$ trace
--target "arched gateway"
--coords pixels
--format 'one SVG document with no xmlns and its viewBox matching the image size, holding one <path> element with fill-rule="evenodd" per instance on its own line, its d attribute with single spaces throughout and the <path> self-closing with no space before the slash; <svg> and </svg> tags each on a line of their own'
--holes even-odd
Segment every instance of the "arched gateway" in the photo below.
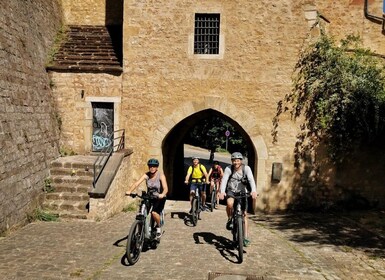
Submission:
<svg viewBox="0 0 385 280">
<path fill-rule="evenodd" d="M 246 112 L 232 104 L 228 103 L 226 99 L 217 97 L 213 98 L 207 98 L 202 102 L 186 102 L 183 107 L 178 108 L 170 115 L 164 118 L 163 122 L 159 123 L 156 133 L 150 144 L 149 151 L 152 151 L 151 157 L 160 158 L 162 163 L 165 174 L 169 181 L 170 198 L 181 199 L 181 187 L 177 184 L 183 184 L 185 174 L 183 168 L 183 141 L 184 137 L 189 131 L 193 127 L 202 120 L 209 116 L 216 115 L 229 122 L 240 132 L 247 143 L 248 149 L 248 163 L 253 170 L 257 185 L 258 190 L 265 188 L 267 179 L 265 165 L 268 154 L 264 139 L 259 132 L 258 124 L 253 121 Z"/>
</svg>

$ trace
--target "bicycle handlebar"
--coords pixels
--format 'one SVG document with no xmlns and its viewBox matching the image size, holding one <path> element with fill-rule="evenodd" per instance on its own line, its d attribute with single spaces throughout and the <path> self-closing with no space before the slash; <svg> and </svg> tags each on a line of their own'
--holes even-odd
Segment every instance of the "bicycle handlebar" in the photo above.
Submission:
<svg viewBox="0 0 385 280">
<path fill-rule="evenodd" d="M 155 198 L 159 198 L 159 195 L 154 195 L 153 193 L 149 193 L 144 191 L 143 190 L 141 195 L 136 193 L 132 193 L 128 195 L 132 197 L 133 198 L 138 197 L 142 199 L 148 199 Z"/>
</svg>

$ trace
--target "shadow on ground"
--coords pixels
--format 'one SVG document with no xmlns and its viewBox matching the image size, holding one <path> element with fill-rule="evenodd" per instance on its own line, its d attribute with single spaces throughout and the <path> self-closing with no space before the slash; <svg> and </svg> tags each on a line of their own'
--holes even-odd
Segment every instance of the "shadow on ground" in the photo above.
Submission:
<svg viewBox="0 0 385 280">
<path fill-rule="evenodd" d="M 373 257 L 385 257 L 385 213 L 380 211 L 375 212 L 371 211 L 363 212 L 339 213 L 321 213 L 317 214 L 311 213 L 298 213 L 283 215 L 257 215 L 249 217 L 254 222 L 262 226 L 266 225 L 271 228 L 287 233 L 289 240 L 296 242 L 314 244 L 328 244 L 337 246 L 344 250 L 348 251 L 353 249 L 362 251 Z M 372 223 L 368 222 L 371 216 Z M 373 218 L 374 215 L 377 219 Z"/>
</svg>

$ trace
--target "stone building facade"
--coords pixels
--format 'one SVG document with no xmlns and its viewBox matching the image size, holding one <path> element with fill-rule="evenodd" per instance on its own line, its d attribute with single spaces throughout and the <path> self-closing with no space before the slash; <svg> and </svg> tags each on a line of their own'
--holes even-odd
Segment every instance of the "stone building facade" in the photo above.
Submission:
<svg viewBox="0 0 385 280">
<path fill-rule="evenodd" d="M 26 220 L 27 214 L 38 205 L 38 198 L 44 186 L 44 180 L 49 176 L 49 164 L 59 153 L 59 139 L 58 118 L 52 96 L 49 78 L 45 68 L 52 44 L 61 25 L 62 16 L 60 3 L 56 1 L 46 1 L 42 0 L 30 1 L 16 1 L 0 1 L 0 149 L 0 232 Z"/>
<path fill-rule="evenodd" d="M 126 170 L 132 173 L 132 180 L 137 179 L 143 170 L 145 161 L 150 157 L 160 158 L 170 185 L 171 196 L 179 196 L 183 177 L 183 139 L 187 132 L 204 117 L 217 115 L 231 122 L 244 136 L 249 146 L 249 164 L 253 168 L 260 196 L 254 207 L 259 210 L 270 211 L 285 210 L 301 197 L 304 187 L 297 179 L 293 166 L 293 151 L 297 126 L 288 117 L 280 122 L 280 138 L 278 143 L 273 144 L 271 135 L 272 121 L 276 111 L 277 103 L 291 88 L 292 73 L 300 51 L 310 34 L 317 35 L 317 28 L 310 30 L 318 14 L 322 15 L 327 32 L 338 39 L 353 33 L 361 36 L 365 46 L 380 54 L 385 54 L 385 44 L 380 25 L 364 17 L 364 0 L 324 1 L 191 1 L 121 1 L 122 13 L 117 13 L 119 6 L 108 5 L 109 1 L 91 0 L 82 2 L 63 1 L 65 24 L 95 25 L 122 24 L 123 71 L 121 75 L 82 73 L 63 73 L 52 71 L 51 76 L 55 84 L 54 92 L 62 119 L 64 120 L 61 143 L 69 146 L 79 153 L 86 153 L 90 151 L 92 119 L 91 109 L 94 102 L 103 101 L 113 103 L 115 108 L 114 129 L 126 129 L 128 143 L 134 150 L 133 165 L 139 167 L 134 170 Z M 346 167 L 343 172 L 323 173 L 323 188 L 314 191 L 318 201 L 338 200 L 339 196 L 347 190 L 355 192 L 369 200 L 385 196 L 382 184 L 384 177 L 378 168 L 375 181 L 362 178 L 363 174 L 350 172 L 359 167 Z M 194 26 L 196 14 L 215 14 L 220 16 L 219 54 L 194 54 Z M 271 181 L 274 163 L 283 163 L 282 179 L 277 183 Z M 371 14 L 381 15 L 381 1 L 368 1 Z M 383 205 L 384 201 L 376 201 Z"/>
<path fill-rule="evenodd" d="M 287 209 L 304 195 L 306 186 L 302 184 L 293 168 L 293 151 L 297 126 L 287 117 L 281 120 L 279 142 L 273 145 L 271 136 L 272 122 L 278 102 L 291 88 L 292 73 L 300 51 L 309 35 L 317 35 L 317 28 L 311 30 L 317 15 L 322 14 L 327 32 L 340 39 L 354 32 L 362 37 L 365 46 L 380 54 L 385 54 L 385 43 L 380 25 L 364 17 L 364 0 L 307 0 L 257 1 L 251 0 L 229 1 L 196 1 L 190 0 L 176 1 L 88 0 L 80 1 L 62 0 L 60 1 L 4 1 L 0 4 L 1 36 L 0 55 L 4 66 L 1 72 L 0 135 L 1 148 L 0 177 L 0 223 L 2 228 L 21 220 L 42 186 L 48 173 L 48 162 L 58 155 L 59 146 L 81 154 L 89 154 L 93 148 L 93 109 L 105 105 L 112 111 L 113 129 L 125 129 L 128 145 L 134 149 L 131 165 L 138 168 L 126 168 L 132 182 L 145 170 L 144 162 L 150 157 L 159 158 L 170 185 L 170 196 L 178 198 L 184 195 L 181 186 L 183 179 L 183 138 L 193 126 L 207 116 L 216 115 L 228 121 L 242 133 L 249 147 L 249 163 L 253 170 L 260 195 L 254 209 L 273 212 Z M 50 71 L 48 77 L 44 69 L 49 47 L 62 23 L 66 25 L 95 26 L 121 26 L 122 73 L 79 71 Z M 347 190 L 384 205 L 383 171 L 383 159 L 378 151 L 369 151 L 376 157 L 371 157 L 366 153 L 357 156 L 357 161 L 339 171 L 322 173 L 324 184 L 322 189 L 310 189 L 318 201 L 338 200 L 338 196 Z M 217 54 L 194 54 L 194 28 L 197 16 L 208 14 L 220 19 Z M 382 4 L 380 0 L 368 0 L 370 13 L 382 16 Z M 282 163 L 283 168 L 280 182 L 271 181 L 274 163 Z"/>
</svg>

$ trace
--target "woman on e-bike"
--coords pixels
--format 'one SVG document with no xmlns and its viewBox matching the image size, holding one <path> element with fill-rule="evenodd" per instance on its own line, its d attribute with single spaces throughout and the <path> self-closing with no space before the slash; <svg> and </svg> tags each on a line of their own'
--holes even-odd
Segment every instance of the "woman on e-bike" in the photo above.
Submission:
<svg viewBox="0 0 385 280">
<path fill-rule="evenodd" d="M 143 181 L 146 181 L 147 188 L 147 192 L 151 193 L 155 198 L 151 201 L 153 208 L 151 213 L 152 217 L 156 223 L 156 236 L 159 240 L 162 234 L 161 229 L 161 220 L 160 216 L 164 208 L 166 200 L 166 196 L 168 189 L 166 178 L 164 174 L 158 170 L 159 164 L 159 160 L 151 158 L 147 164 L 150 171 L 147 172 L 127 190 L 126 195 L 130 195 L 132 191 L 136 190 Z"/>
</svg>

